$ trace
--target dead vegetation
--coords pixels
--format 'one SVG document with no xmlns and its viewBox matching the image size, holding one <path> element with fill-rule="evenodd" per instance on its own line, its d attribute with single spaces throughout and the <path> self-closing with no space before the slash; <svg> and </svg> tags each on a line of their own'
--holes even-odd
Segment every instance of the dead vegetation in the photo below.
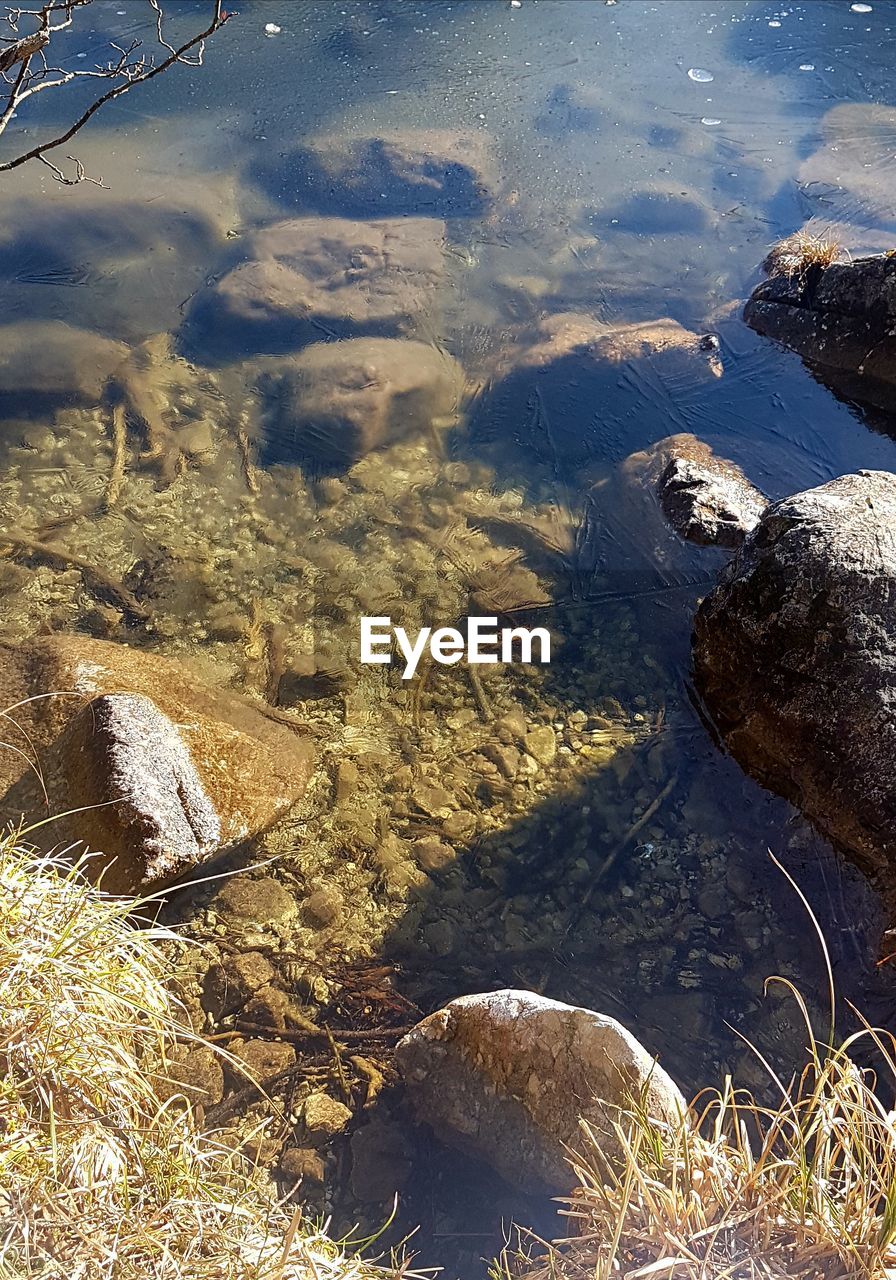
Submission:
<svg viewBox="0 0 896 1280">
<path fill-rule="evenodd" d="M 773 245 L 762 264 L 763 270 L 770 276 L 785 276 L 788 280 L 804 278 L 811 270 L 825 268 L 843 260 L 844 250 L 839 242 L 803 228 Z"/>
<path fill-rule="evenodd" d="M 0 1279 L 7 1280 L 257 1280 L 384 1280 L 405 1270 L 399 1263 L 380 1269 L 279 1205 L 265 1176 L 241 1155 L 198 1133 L 194 1109 L 174 1085 L 169 1069 L 176 1044 L 196 1040 L 167 988 L 157 928 L 133 928 L 134 902 L 105 895 L 84 883 L 76 867 L 36 854 L 12 834 L 0 839 L 0 1063 Z"/>
</svg>

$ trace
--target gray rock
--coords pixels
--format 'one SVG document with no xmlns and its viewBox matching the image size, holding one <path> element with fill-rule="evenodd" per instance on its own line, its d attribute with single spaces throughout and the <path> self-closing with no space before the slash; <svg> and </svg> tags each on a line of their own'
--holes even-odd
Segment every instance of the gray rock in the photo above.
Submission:
<svg viewBox="0 0 896 1280">
<path fill-rule="evenodd" d="M 788 346 L 802 357 L 821 380 L 843 394 L 891 412 L 896 378 L 896 257 L 880 255 L 775 274 L 755 289 L 745 308 L 744 319 L 755 330 Z"/>
<path fill-rule="evenodd" d="M 676 1124 L 686 1111 L 685 1100 L 672 1080 L 630 1033 L 612 1018 L 523 991 L 506 990 L 460 998 L 418 1024 L 397 1046 L 395 1062 L 405 1080 L 418 1117 L 431 1126 L 440 1138 L 488 1160 L 507 1180 L 525 1190 L 560 1194 L 570 1191 L 576 1180 L 567 1156 L 580 1145 L 582 1119 L 590 1125 L 608 1159 L 619 1156 L 618 1140 L 612 1126 L 624 1110 L 642 1100 L 655 1123 Z"/>
<path fill-rule="evenodd" d="M 890 871 L 896 852 L 896 546 L 896 475 L 862 470 L 771 505 L 722 576 L 719 586 L 703 601 L 696 618 L 693 650 L 697 685 L 732 754 L 749 773 L 799 806 L 818 828 L 878 878 Z"/>
<path fill-rule="evenodd" d="M 669 459 L 658 481 L 657 490 L 663 512 L 670 524 L 683 538 L 702 546 L 737 547 L 757 524 L 767 504 L 767 498 L 752 485 L 739 467 L 715 454 L 709 446 L 693 437 L 679 436 L 669 441 Z"/>
<path fill-rule="evenodd" d="M 301 796 L 311 771 L 311 747 L 285 726 L 272 721 L 247 700 L 207 685 L 189 663 L 164 658 L 152 652 L 72 634 L 46 636 L 18 649 L 0 648 L 0 684 L 5 706 L 20 705 L 16 724 L 5 731 L 13 750 L 0 753 L 0 816 L 4 821 L 34 820 L 53 814 L 55 820 L 34 834 L 54 846 L 95 851 L 87 870 L 103 876 L 103 886 L 111 892 L 141 893 L 160 888 L 223 850 L 234 847 L 271 824 Z M 42 778 L 26 765 L 36 755 Z"/>
</svg>

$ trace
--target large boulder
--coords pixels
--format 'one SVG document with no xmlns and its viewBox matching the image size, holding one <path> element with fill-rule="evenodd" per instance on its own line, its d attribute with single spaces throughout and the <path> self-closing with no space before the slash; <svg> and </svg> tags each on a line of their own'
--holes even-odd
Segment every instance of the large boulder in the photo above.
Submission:
<svg viewBox="0 0 896 1280">
<path fill-rule="evenodd" d="M 288 361 L 274 362 L 261 382 L 269 400 L 265 432 L 265 455 L 269 461 L 304 459 L 335 470 L 345 469 L 364 455 L 399 438 L 454 422 L 463 388 L 462 368 L 448 355 L 425 343 L 396 339 L 360 338 L 341 342 L 313 344 Z"/>
<path fill-rule="evenodd" d="M 128 359 L 130 352 L 127 345 L 89 330 L 74 327 L 61 320 L 21 320 L 0 327 L 0 397 L 5 407 L 18 411 L 43 411 L 50 400 L 65 400 L 94 404 L 99 401 L 110 378 Z"/>
<path fill-rule="evenodd" d="M 191 320 L 193 345 L 216 357 L 245 350 L 248 343 L 263 351 L 286 351 L 327 336 L 348 336 L 367 333 L 394 334 L 409 326 L 414 318 L 431 307 L 433 293 L 445 276 L 445 225 L 439 220 L 424 218 L 387 219 L 369 222 L 310 217 L 289 219 L 264 228 L 248 238 L 247 260 L 222 276 L 212 288 L 199 295 Z"/>
<path fill-rule="evenodd" d="M 3 737 L 13 749 L 0 755 L 0 809 L 7 820 L 54 818 L 34 835 L 43 843 L 96 852 L 89 866 L 108 890 L 131 893 L 156 889 L 265 828 L 302 797 L 311 769 L 311 749 L 306 741 L 248 701 L 209 686 L 186 666 L 154 654 L 78 635 L 57 635 L 36 641 L 23 649 L 0 651 L 4 706 L 31 699 L 13 711 Z"/>
<path fill-rule="evenodd" d="M 745 769 L 770 788 L 789 798 L 827 835 L 886 885 L 896 858 L 896 570 L 896 475 L 863 470 L 770 505 L 696 615 L 693 650 L 697 685 L 729 749 Z"/>
<path fill-rule="evenodd" d="M 459 998 L 417 1025 L 396 1047 L 396 1063 L 404 1079 L 418 1117 L 431 1126 L 439 1137 L 489 1161 L 510 1182 L 527 1191 L 561 1194 L 570 1191 L 576 1182 L 569 1155 L 581 1145 L 583 1120 L 590 1128 L 610 1161 L 621 1154 L 614 1124 L 626 1124 L 625 1112 L 643 1106 L 655 1124 L 677 1125 L 686 1117 L 686 1102 L 675 1084 L 637 1040 L 614 1019 L 525 991 L 505 990 Z"/>
<path fill-rule="evenodd" d="M 807 241 L 801 258 L 798 252 L 784 270 L 778 270 L 754 290 L 743 315 L 750 327 L 798 352 L 820 379 L 842 394 L 892 413 L 896 380 L 896 258 L 887 254 L 822 265 L 812 259 L 812 243 Z"/>
<path fill-rule="evenodd" d="M 487 209 L 496 184 L 489 135 L 483 131 L 436 129 L 389 130 L 375 135 L 326 134 L 312 139 L 272 161 L 262 157 L 256 171 L 270 190 L 306 209 L 357 217 L 373 217 L 420 214 L 442 218 L 482 214 Z"/>
</svg>

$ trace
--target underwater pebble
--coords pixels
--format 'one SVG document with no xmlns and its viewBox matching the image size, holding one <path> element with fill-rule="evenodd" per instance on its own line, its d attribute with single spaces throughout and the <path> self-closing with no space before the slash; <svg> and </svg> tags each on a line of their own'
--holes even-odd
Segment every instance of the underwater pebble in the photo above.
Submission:
<svg viewBox="0 0 896 1280">
<path fill-rule="evenodd" d="M 799 70 L 806 72 L 815 70 L 815 64 L 800 64 Z"/>
<path fill-rule="evenodd" d="M 865 3 L 855 3 L 851 5 L 851 11 L 857 13 L 867 13 L 872 12 L 872 5 Z"/>
<path fill-rule="evenodd" d="M 699 83 L 708 83 L 714 81 L 714 74 L 705 69 L 699 68 L 690 68 L 687 73 L 688 77 L 692 80 Z"/>
<path fill-rule="evenodd" d="M 701 117 L 701 123 L 706 126 L 716 126 L 722 123 L 720 119 L 711 117 Z"/>
<path fill-rule="evenodd" d="M 281 27 L 273 23 L 267 23 L 264 28 L 266 36 L 273 36 L 281 33 Z"/>
</svg>

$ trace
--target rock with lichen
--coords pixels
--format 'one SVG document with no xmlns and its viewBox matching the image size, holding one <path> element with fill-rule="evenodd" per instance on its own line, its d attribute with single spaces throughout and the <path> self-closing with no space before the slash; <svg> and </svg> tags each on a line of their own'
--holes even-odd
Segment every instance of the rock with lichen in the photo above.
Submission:
<svg viewBox="0 0 896 1280">
<path fill-rule="evenodd" d="M 731 754 L 758 780 L 793 801 L 820 830 L 844 849 L 891 894 L 896 852 L 896 776 L 893 769 L 896 732 L 896 477 L 888 473 L 862 470 L 770 505 L 697 613 L 693 646 L 696 683 Z"/>
<path fill-rule="evenodd" d="M 656 1125 L 677 1125 L 686 1114 L 685 1102 L 676 1085 L 635 1037 L 615 1020 L 587 1009 L 566 1005 L 526 991 L 505 990 L 459 998 L 418 1024 L 397 1046 L 395 1058 L 416 1112 L 442 1139 L 487 1160 L 511 1183 L 525 1190 L 561 1194 L 570 1191 L 576 1181 L 569 1154 L 580 1146 L 583 1121 L 588 1124 L 606 1159 L 618 1158 L 622 1152 L 614 1127 L 632 1107 L 644 1107 Z"/>
</svg>

